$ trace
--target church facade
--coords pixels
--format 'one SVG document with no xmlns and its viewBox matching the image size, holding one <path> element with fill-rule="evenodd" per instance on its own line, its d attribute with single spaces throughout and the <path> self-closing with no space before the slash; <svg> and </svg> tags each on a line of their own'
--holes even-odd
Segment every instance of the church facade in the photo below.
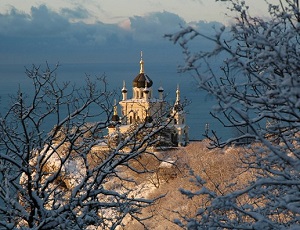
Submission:
<svg viewBox="0 0 300 230">
<path fill-rule="evenodd" d="M 134 124 L 151 123 L 155 120 L 159 119 L 165 122 L 169 140 L 168 143 L 173 146 L 183 146 L 187 145 L 189 141 L 188 134 L 188 127 L 186 123 L 186 114 L 180 100 L 180 92 L 179 87 L 177 87 L 176 94 L 176 99 L 174 105 L 167 111 L 167 104 L 164 98 L 164 90 L 161 85 L 157 90 L 157 98 L 154 97 L 153 82 L 144 70 L 144 62 L 141 52 L 140 70 L 137 76 L 132 80 L 132 97 L 128 98 L 128 92 L 125 81 L 123 82 L 122 95 L 122 99 L 118 104 L 115 102 L 113 115 L 111 120 L 111 124 L 108 129 L 108 136 L 115 135 L 117 131 L 121 134 L 126 133 Z M 118 115 L 118 105 L 121 111 L 121 116 Z"/>
</svg>

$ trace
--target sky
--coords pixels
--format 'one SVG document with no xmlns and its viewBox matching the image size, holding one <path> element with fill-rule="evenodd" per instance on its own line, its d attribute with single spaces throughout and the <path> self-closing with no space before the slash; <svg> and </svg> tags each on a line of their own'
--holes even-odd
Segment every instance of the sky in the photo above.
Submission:
<svg viewBox="0 0 300 230">
<path fill-rule="evenodd" d="M 214 25 L 229 24 L 231 19 L 226 14 L 227 3 L 211 0 L 102 0 L 53 0 L 49 1 L 41 0 L 1 0 L 0 11 L 0 64 L 27 64 L 47 61 L 52 62 L 78 63 L 117 62 L 127 61 L 140 53 L 141 49 L 152 61 L 174 61 L 181 53 L 179 47 L 175 47 L 171 42 L 164 38 L 164 34 L 178 31 L 180 26 L 191 25 L 203 31 L 210 31 Z M 263 0 L 252 0 L 250 5 L 259 16 L 264 14 Z M 206 45 L 205 41 L 201 44 Z"/>
<path fill-rule="evenodd" d="M 32 6 L 37 7 L 42 4 L 57 12 L 61 11 L 62 9 L 66 9 L 76 11 L 81 11 L 81 13 L 88 17 L 86 21 L 93 22 L 97 20 L 107 23 L 117 23 L 127 19 L 133 16 L 143 16 L 151 12 L 167 11 L 178 15 L 184 18 L 187 22 L 191 21 L 204 20 L 210 21 L 219 20 L 223 20 L 226 7 L 226 3 L 222 2 L 216 2 L 213 0 L 150 0 L 103 0 L 99 1 L 95 0 L 53 0 L 49 1 L 41 0 L 28 0 L 24 1 L 16 0 L 1 0 L 2 4 L 1 5 L 0 12 L 4 13 L 13 8 L 15 8 L 23 12 L 30 13 Z"/>
<path fill-rule="evenodd" d="M 224 1 L 204 0 L 136 0 L 87 0 L 53 0 L 49 1 L 41 0 L 28 0 L 24 1 L 16 0 L 1 0 L 0 12 L 5 13 L 14 8 L 22 12 L 30 13 L 32 7 L 37 7 L 41 5 L 45 5 L 50 9 L 56 12 L 62 12 L 62 9 L 73 11 L 73 13 L 77 12 L 77 16 L 82 16 L 85 21 L 91 23 L 97 21 L 97 20 L 106 23 L 119 23 L 133 16 L 144 16 L 152 12 L 158 12 L 167 11 L 176 14 L 181 17 L 187 22 L 203 20 L 208 21 L 219 21 L 226 22 L 227 18 L 224 14 L 228 13 L 227 8 L 228 4 Z M 264 0 L 250 0 L 246 2 L 253 10 L 256 14 L 261 15 L 265 13 L 264 7 Z"/>
</svg>

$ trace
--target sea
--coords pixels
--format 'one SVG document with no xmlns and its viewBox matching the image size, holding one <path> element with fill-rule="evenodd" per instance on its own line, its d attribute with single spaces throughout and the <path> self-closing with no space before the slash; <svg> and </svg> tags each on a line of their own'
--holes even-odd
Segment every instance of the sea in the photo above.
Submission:
<svg viewBox="0 0 300 230">
<path fill-rule="evenodd" d="M 152 79 L 154 96 L 158 98 L 157 91 L 158 87 L 163 86 L 166 99 L 169 103 L 174 103 L 176 96 L 176 90 L 178 86 L 181 93 L 181 100 L 186 99 L 190 102 L 185 108 L 186 114 L 186 121 L 189 127 L 189 136 L 190 140 L 200 140 L 204 138 L 203 134 L 208 126 L 210 130 L 216 130 L 219 136 L 223 139 L 230 137 L 232 130 L 225 129 L 218 121 L 213 118 L 210 114 L 216 101 L 206 92 L 200 90 L 196 79 L 189 73 L 179 73 L 177 67 L 176 63 L 149 63 L 145 62 L 145 73 Z M 105 74 L 109 89 L 114 90 L 121 90 L 124 80 L 128 91 L 128 97 L 131 98 L 131 92 L 132 80 L 136 77 L 139 72 L 139 63 L 122 63 L 59 63 L 59 67 L 56 72 L 57 78 L 62 81 L 66 81 L 79 86 L 84 83 L 86 76 L 96 77 Z M 25 68 L 31 69 L 32 64 L 0 64 L 0 77 L 1 81 L 0 88 L 0 114 L 3 116 L 11 104 L 11 96 L 16 95 L 18 90 L 29 93 L 32 88 L 32 83 L 25 74 Z M 46 69 L 46 63 L 42 63 L 40 69 Z M 53 69 L 57 63 L 48 65 Z"/>
</svg>

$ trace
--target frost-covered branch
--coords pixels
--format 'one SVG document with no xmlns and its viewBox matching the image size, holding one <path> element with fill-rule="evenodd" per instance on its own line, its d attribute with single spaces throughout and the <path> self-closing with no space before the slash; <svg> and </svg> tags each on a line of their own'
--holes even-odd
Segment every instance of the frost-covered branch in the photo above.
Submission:
<svg viewBox="0 0 300 230">
<path fill-rule="evenodd" d="M 203 31 L 199 31 L 195 28 L 184 28 L 176 34 L 167 36 L 182 47 L 185 58 L 185 65 L 180 69 L 192 73 L 199 83 L 199 87 L 207 92 L 215 98 L 216 104 L 211 113 L 223 126 L 235 130 L 235 135 L 225 140 L 218 136 L 218 132 L 214 130 L 205 134 L 210 140 L 212 147 L 223 147 L 235 144 L 240 145 L 243 149 L 242 161 L 248 166 L 248 170 L 255 170 L 253 180 L 245 184 L 243 189 L 239 190 L 232 185 L 233 192 L 209 198 L 207 206 L 193 218 L 184 218 L 188 227 L 208 228 L 259 229 L 265 228 L 274 229 L 280 229 L 299 225 L 299 188 L 300 100 L 300 77 L 299 8 L 298 1 L 279 1 L 266 3 L 270 14 L 265 18 L 253 17 L 246 1 L 228 0 L 231 12 L 235 14 L 235 22 L 226 28 L 221 28 L 208 38 L 202 36 Z M 210 50 L 196 50 L 195 46 L 188 46 L 194 44 L 197 39 L 202 42 L 206 39 L 214 43 L 214 48 Z M 196 192 L 183 191 L 187 196 L 201 195 L 207 190 L 203 189 Z"/>
<path fill-rule="evenodd" d="M 153 203 L 156 199 L 148 199 L 135 192 L 136 181 L 130 176 L 130 172 L 147 172 L 147 166 L 142 170 L 136 166 L 134 162 L 140 162 L 145 154 L 152 155 L 149 147 L 158 141 L 158 134 L 168 125 L 158 121 L 152 122 L 151 126 L 144 124 L 134 128 L 114 149 L 107 144 L 106 130 L 110 122 L 113 104 L 111 100 L 115 93 L 107 90 L 105 76 L 92 80 L 87 77 L 86 86 L 78 88 L 67 82 L 61 84 L 56 74 L 57 65 L 52 71 L 48 63 L 44 71 L 41 67 L 32 66 L 32 69 L 26 69 L 26 73 L 33 83 L 32 93 L 28 92 L 24 93 L 21 88 L 12 99 L 12 106 L 0 120 L 0 177 L 3 182 L 0 186 L 0 229 L 20 228 L 39 229 L 53 229 L 57 228 L 68 229 L 83 229 L 90 228 L 113 229 L 122 223 L 123 219 L 128 215 L 138 220 L 140 211 Z"/>
</svg>

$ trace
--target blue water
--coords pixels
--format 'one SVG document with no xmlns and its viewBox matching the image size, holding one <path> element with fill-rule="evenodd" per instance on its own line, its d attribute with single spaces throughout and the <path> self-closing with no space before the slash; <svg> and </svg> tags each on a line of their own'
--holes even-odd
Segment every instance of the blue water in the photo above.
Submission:
<svg viewBox="0 0 300 230">
<path fill-rule="evenodd" d="M 145 63 L 145 72 L 154 81 L 153 88 L 154 92 L 157 92 L 157 88 L 162 86 L 167 94 L 167 101 L 174 102 L 175 98 L 175 92 L 178 84 L 180 86 L 181 94 L 181 99 L 186 98 L 192 102 L 186 107 L 187 115 L 187 122 L 190 128 L 190 139 L 195 140 L 203 139 L 203 135 L 205 127 L 208 123 L 211 129 L 216 129 L 221 137 L 228 137 L 228 130 L 226 130 L 215 120 L 209 114 L 214 103 L 213 99 L 208 96 L 207 93 L 199 90 L 195 80 L 187 74 L 181 74 L 177 73 L 176 64 L 169 64 L 161 63 L 157 64 Z M 56 73 L 58 80 L 69 81 L 78 85 L 83 84 L 86 74 L 92 76 L 97 76 L 106 75 L 110 89 L 115 89 L 119 90 L 122 88 L 123 80 L 125 80 L 129 95 L 131 98 L 131 85 L 134 78 L 139 72 L 139 63 L 117 63 L 67 64 L 62 63 Z M 19 88 L 26 92 L 31 91 L 31 82 L 26 76 L 25 71 L 25 67 L 21 65 L 0 65 L 0 76 L 1 80 L 0 91 L 0 110 L 2 115 L 10 105 L 10 99 L 9 95 L 15 95 Z M 44 63 L 41 69 L 45 68 Z M 26 67 L 30 68 L 32 66 L 28 65 Z M 53 67 L 55 65 L 49 65 Z"/>
</svg>

